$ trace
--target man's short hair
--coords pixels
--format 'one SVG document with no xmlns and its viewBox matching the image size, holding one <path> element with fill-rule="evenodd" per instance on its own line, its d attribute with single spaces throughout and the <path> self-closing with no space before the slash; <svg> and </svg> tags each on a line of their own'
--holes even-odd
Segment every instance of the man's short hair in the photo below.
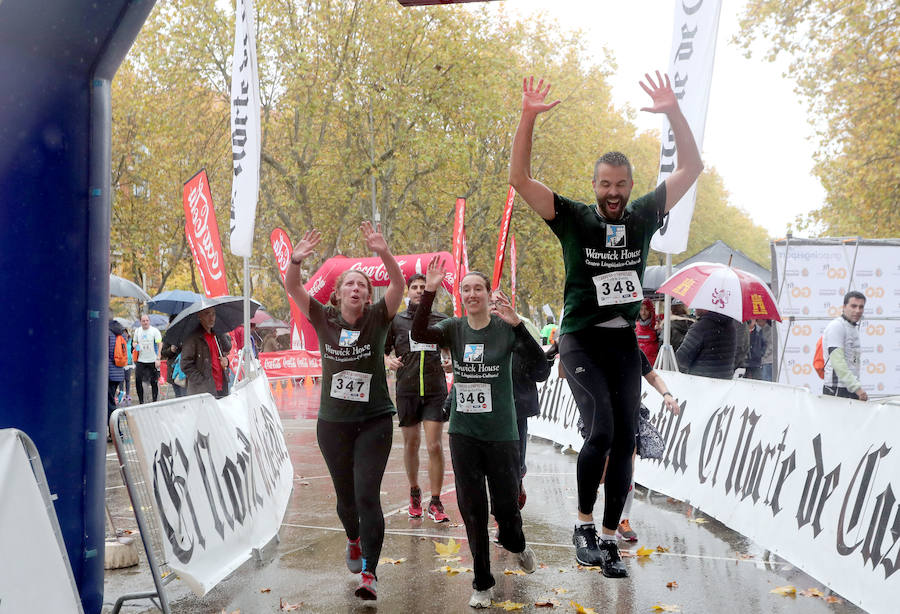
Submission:
<svg viewBox="0 0 900 614">
<path fill-rule="evenodd" d="M 631 163 L 623 153 L 616 151 L 612 151 L 603 154 L 595 163 L 593 176 L 595 180 L 597 176 L 597 169 L 601 164 L 605 164 L 616 167 L 624 166 L 627 168 L 629 177 L 633 176 Z"/>
<path fill-rule="evenodd" d="M 864 294 L 860 292 L 855 290 L 851 290 L 844 295 L 843 305 L 847 305 L 851 299 L 861 299 L 865 304 L 866 298 Z"/>
<path fill-rule="evenodd" d="M 407 282 L 407 287 L 410 287 L 414 281 L 421 280 L 424 282 L 426 278 L 423 274 L 419 273 L 413 273 L 415 274 L 411 275 Z"/>
</svg>

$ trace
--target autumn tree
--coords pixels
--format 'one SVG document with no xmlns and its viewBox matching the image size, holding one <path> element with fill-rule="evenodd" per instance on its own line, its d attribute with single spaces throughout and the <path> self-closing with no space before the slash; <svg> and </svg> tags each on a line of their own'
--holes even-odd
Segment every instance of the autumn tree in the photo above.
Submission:
<svg viewBox="0 0 900 614">
<path fill-rule="evenodd" d="M 858 235 L 883 238 L 900 236 L 900 213 L 897 206 L 900 201 L 900 117 L 896 111 L 900 106 L 900 6 L 895 0 L 848 0 L 837 3 L 826 0 L 750 0 L 741 21 L 740 42 L 749 50 L 756 39 L 765 38 L 772 44 L 766 58 L 772 60 L 783 52 L 792 58 L 788 77 L 796 81 L 796 92 L 809 100 L 810 119 L 819 141 L 814 172 L 821 180 L 827 194 L 825 206 L 809 214 L 807 225 L 823 227 L 828 235 Z"/>
</svg>

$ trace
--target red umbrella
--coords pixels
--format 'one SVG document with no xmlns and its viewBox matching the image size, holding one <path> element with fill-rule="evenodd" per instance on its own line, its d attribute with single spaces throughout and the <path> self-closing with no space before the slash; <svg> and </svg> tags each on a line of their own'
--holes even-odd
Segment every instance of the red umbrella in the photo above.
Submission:
<svg viewBox="0 0 900 614">
<path fill-rule="evenodd" d="M 263 310 L 259 308 L 250 320 L 251 324 L 255 324 L 258 325 L 265 321 L 273 319 L 273 317 Z"/>
<path fill-rule="evenodd" d="M 777 308 L 775 298 L 766 284 L 758 277 L 745 271 L 716 263 L 696 263 L 673 274 L 659 287 L 658 292 L 669 295 L 696 309 L 704 309 L 721 313 L 739 321 L 746 321 L 751 319 L 782 320 Z"/>
</svg>

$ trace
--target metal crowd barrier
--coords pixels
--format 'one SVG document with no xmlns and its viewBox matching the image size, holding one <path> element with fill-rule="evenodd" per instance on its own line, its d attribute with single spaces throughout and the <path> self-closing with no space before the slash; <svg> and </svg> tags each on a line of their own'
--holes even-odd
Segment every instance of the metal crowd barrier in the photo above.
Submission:
<svg viewBox="0 0 900 614">
<path fill-rule="evenodd" d="M 110 431 L 119 461 L 120 470 L 131 501 L 156 590 L 123 595 L 117 599 L 111 614 L 118 614 L 125 602 L 140 599 L 149 599 L 165 614 L 172 614 L 165 588 L 176 576 L 168 566 L 163 542 L 164 538 L 150 488 L 150 483 L 141 466 L 137 450 L 130 432 L 125 407 L 114 411 L 110 418 Z"/>
<path fill-rule="evenodd" d="M 78 614 L 83 614 L 83 610 L 78 589 L 73 574 L 53 501 L 58 497 L 55 495 L 51 495 L 38 450 L 29 436 L 25 433 L 17 429 L 9 429 L 15 432 L 17 438 L 23 447 L 30 464 L 37 485 L 42 497 L 43 503 L 61 553 L 71 589 L 76 601 Z"/>
</svg>

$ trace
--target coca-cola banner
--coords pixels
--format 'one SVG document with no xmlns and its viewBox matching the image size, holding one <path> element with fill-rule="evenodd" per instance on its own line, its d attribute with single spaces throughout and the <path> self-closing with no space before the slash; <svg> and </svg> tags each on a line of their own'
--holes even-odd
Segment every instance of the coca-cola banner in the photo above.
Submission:
<svg viewBox="0 0 900 614">
<path fill-rule="evenodd" d="M 282 281 L 284 283 L 287 269 L 292 250 L 292 244 L 286 232 L 280 228 L 275 228 L 270 235 L 271 242 Z M 305 322 L 308 325 L 305 318 L 293 299 L 289 294 L 288 298 L 292 322 L 291 333 L 292 344 L 296 341 L 299 346 L 292 349 L 300 349 L 305 347 L 303 335 L 301 328 Z"/>
<path fill-rule="evenodd" d="M 228 294 L 224 260 L 216 217 L 207 176 L 205 170 L 201 170 L 183 185 L 183 203 L 186 221 L 185 228 L 186 236 L 201 278 L 205 295 L 211 298 Z"/>
<path fill-rule="evenodd" d="M 515 192 L 514 188 L 510 185 L 505 205 L 500 230 L 498 236 L 492 280 L 492 289 L 498 289 L 501 280 L 507 242 L 511 222 Z"/>
<path fill-rule="evenodd" d="M 900 489 L 900 405 L 819 396 L 800 388 L 751 380 L 720 380 L 658 370 L 682 408 L 677 416 L 665 409 L 661 396 L 643 379 L 641 399 L 650 412 L 650 421 L 662 436 L 664 447 L 661 459 L 639 459 L 636 465 L 634 481 L 656 491 L 687 502 L 780 556 L 868 612 L 896 612 L 900 583 L 900 512 L 895 488 Z M 576 428 L 579 414 L 567 382 L 554 369 L 540 390 L 541 416 L 529 419 L 529 433 L 579 450 L 583 441 Z"/>
<path fill-rule="evenodd" d="M 462 303 L 459 294 L 458 282 L 464 274 L 460 269 L 463 259 L 465 236 L 465 214 L 466 202 L 465 198 L 457 198 L 455 209 L 454 223 L 452 241 L 453 257 L 456 264 L 453 270 L 455 283 L 451 289 L 451 295 L 453 299 L 454 309 L 454 315 L 458 317 L 462 316 Z"/>
<path fill-rule="evenodd" d="M 337 256 L 327 260 L 311 277 L 304 285 L 310 295 L 323 304 L 328 302 L 338 276 L 346 270 L 358 270 L 367 274 L 374 286 L 389 286 L 389 277 L 380 257 L 352 258 Z M 405 279 L 416 273 L 424 274 L 430 260 L 435 256 L 440 257 L 448 271 L 442 284 L 447 291 L 452 293 L 456 279 L 455 272 L 457 268 L 455 261 L 448 252 L 436 252 L 395 256 Z M 318 347 L 317 336 L 310 325 L 302 327 L 307 348 Z"/>
<path fill-rule="evenodd" d="M 322 374 L 321 354 L 317 352 L 302 350 L 286 350 L 277 352 L 263 353 L 259 355 L 260 363 L 268 378 L 282 378 L 314 376 L 319 378 Z"/>
<path fill-rule="evenodd" d="M 511 238 L 510 255 L 511 260 L 510 265 L 510 291 L 511 305 L 514 311 L 515 310 L 516 300 L 516 288 L 517 266 L 517 253 L 515 237 L 514 234 Z"/>
</svg>

